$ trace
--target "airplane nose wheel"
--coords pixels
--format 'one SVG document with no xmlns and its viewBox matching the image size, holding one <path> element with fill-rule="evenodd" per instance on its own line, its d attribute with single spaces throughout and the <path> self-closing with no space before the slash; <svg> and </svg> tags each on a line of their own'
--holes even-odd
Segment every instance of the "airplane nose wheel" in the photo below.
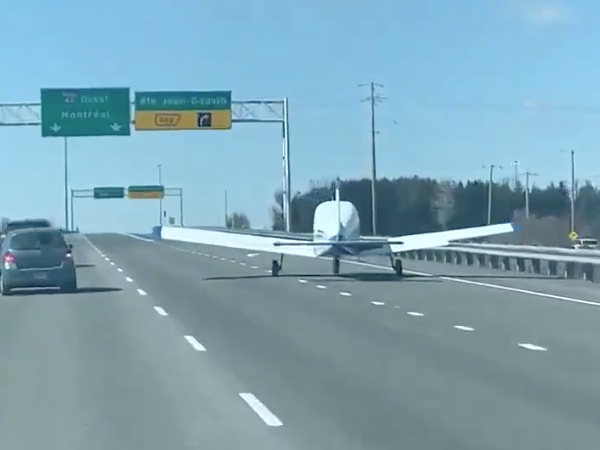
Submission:
<svg viewBox="0 0 600 450">
<path fill-rule="evenodd" d="M 272 266 L 271 270 L 272 276 L 278 276 L 281 269 L 281 268 L 277 260 L 272 260 Z"/>
<path fill-rule="evenodd" d="M 340 259 L 338 258 L 333 258 L 333 265 L 332 270 L 334 275 L 339 275 L 340 271 Z"/>
<path fill-rule="evenodd" d="M 278 276 L 281 270 L 283 265 L 284 255 L 281 255 L 280 260 L 272 260 L 271 274 L 275 277 Z"/>
</svg>

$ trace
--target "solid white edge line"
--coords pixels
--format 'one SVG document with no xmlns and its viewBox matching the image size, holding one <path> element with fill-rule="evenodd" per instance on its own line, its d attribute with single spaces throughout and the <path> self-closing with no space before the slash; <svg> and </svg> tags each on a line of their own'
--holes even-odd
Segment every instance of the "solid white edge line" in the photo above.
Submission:
<svg viewBox="0 0 600 450">
<path fill-rule="evenodd" d="M 409 270 L 403 270 L 407 273 L 427 277 L 437 278 L 442 280 L 476 286 L 483 287 L 534 296 L 562 301 L 580 304 L 591 306 L 600 307 L 600 302 L 597 302 L 541 292 L 489 283 L 436 275 L 427 273 Z M 386 270 L 393 271 L 390 267 L 356 261 L 343 260 L 344 263 Z M 332 258 L 322 257 L 318 259 L 329 260 Z M 95 249 L 95 246 L 84 236 L 84 237 Z M 270 273 L 270 270 L 265 270 L 265 273 Z M 303 255 L 295 255 L 301 257 Z"/>
<path fill-rule="evenodd" d="M 145 296 L 148 294 L 143 290 L 138 288 L 137 291 L 140 294 L 138 295 Z"/>
<path fill-rule="evenodd" d="M 160 315 L 162 316 L 166 316 L 168 315 L 165 310 L 161 307 L 158 306 L 154 306 L 154 310 Z"/>
<path fill-rule="evenodd" d="M 408 270 L 403 271 L 407 273 L 427 277 L 431 277 L 453 282 L 500 290 L 545 298 L 574 303 L 600 307 L 600 302 L 596 302 L 558 295 L 507 286 L 495 285 L 495 284 L 456 278 L 436 275 L 427 273 Z M 345 263 L 392 271 L 389 267 L 373 264 L 354 261 L 344 261 Z M 329 258 L 320 258 L 324 260 Z M 528 280 L 525 276 L 523 279 Z"/>
<path fill-rule="evenodd" d="M 206 348 L 196 340 L 193 336 L 188 335 L 184 336 L 184 337 L 189 344 L 197 351 L 206 351 Z"/>
<path fill-rule="evenodd" d="M 250 393 L 240 393 L 239 395 L 246 403 L 267 425 L 271 427 L 278 427 L 283 425 L 282 421 L 269 410 L 257 397 Z"/>
</svg>

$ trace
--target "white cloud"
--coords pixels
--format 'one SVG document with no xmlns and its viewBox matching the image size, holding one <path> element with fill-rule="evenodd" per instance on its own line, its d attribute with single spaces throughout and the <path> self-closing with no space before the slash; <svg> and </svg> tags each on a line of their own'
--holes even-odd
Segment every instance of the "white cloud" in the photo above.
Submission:
<svg viewBox="0 0 600 450">
<path fill-rule="evenodd" d="M 571 9 L 557 1 L 547 0 L 518 0 L 516 3 L 517 9 L 523 18 L 535 25 L 544 26 L 548 26 L 557 25 L 569 22 L 574 18 L 574 14 Z"/>
</svg>

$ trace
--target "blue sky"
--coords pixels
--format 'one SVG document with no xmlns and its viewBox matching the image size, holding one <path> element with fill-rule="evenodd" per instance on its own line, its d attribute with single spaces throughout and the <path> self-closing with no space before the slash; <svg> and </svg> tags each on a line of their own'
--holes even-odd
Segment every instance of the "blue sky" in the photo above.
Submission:
<svg viewBox="0 0 600 450">
<path fill-rule="evenodd" d="M 127 86 L 134 90 L 232 90 L 234 99 L 290 98 L 292 190 L 304 190 L 311 180 L 370 176 L 369 108 L 359 101 L 369 93 L 359 85 L 374 80 L 384 85 L 380 92 L 388 98 L 378 109 L 378 170 L 380 176 L 420 175 L 448 179 L 487 177 L 483 164 L 504 165 L 499 177 L 513 175 L 512 160 L 519 160 L 521 170 L 538 172 L 537 183 L 568 178 L 570 157 L 559 149 L 576 149 L 580 178 L 600 176 L 598 151 L 600 139 L 600 28 L 600 3 L 590 0 L 379 0 L 371 3 L 354 0 L 235 0 L 203 1 L 107 0 L 100 2 L 73 0 L 7 2 L 0 16 L 3 43 L 0 55 L 0 102 L 38 102 L 40 87 L 94 87 Z M 163 132 L 133 132 L 129 138 L 79 138 L 71 140 L 70 180 L 73 188 L 156 183 L 156 164 L 162 164 L 165 186 L 184 187 L 186 224 L 217 224 L 223 220 L 223 192 L 228 189 L 230 209 L 248 213 L 254 226 L 266 225 L 274 190 L 281 186 L 281 132 L 276 124 L 236 124 L 231 131 Z M 62 167 L 62 140 L 41 137 L 39 127 L 5 128 L 0 128 L 0 149 L 3 169 L 0 178 L 0 213 L 9 217 L 47 216 L 63 222 Z M 84 230 L 146 231 L 157 222 L 158 203 L 150 200 L 95 201 L 90 199 L 76 203 L 76 223 Z M 168 214 L 177 216 L 177 199 L 164 201 Z"/>
</svg>

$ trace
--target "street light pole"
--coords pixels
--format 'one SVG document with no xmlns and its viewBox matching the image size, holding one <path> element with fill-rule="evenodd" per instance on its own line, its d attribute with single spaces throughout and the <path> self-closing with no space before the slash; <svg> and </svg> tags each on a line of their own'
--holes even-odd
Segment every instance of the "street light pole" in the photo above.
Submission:
<svg viewBox="0 0 600 450">
<path fill-rule="evenodd" d="M 526 172 L 525 175 L 525 211 L 526 217 L 528 220 L 530 212 L 529 201 L 529 187 L 530 177 L 536 176 L 540 175 L 536 173 Z"/>
<path fill-rule="evenodd" d="M 575 231 L 575 200 L 576 195 L 575 176 L 575 154 L 574 150 L 571 150 L 571 187 L 570 218 L 570 224 L 571 232 Z"/>
<path fill-rule="evenodd" d="M 514 174 L 515 180 L 514 178 L 515 186 L 515 192 L 518 188 L 519 182 L 519 172 L 518 174 L 519 167 L 519 163 L 516 159 L 512 164 L 514 167 Z"/>
<path fill-rule="evenodd" d="M 163 198 L 159 199 L 159 223 L 162 227 L 163 224 Z M 158 179 L 158 183 L 161 187 L 162 185 L 162 164 L 158 164 L 157 167 Z"/>
<path fill-rule="evenodd" d="M 69 228 L 69 175 L 68 152 L 68 141 L 66 137 L 64 139 L 64 209 L 65 229 L 68 230 Z"/>
</svg>

